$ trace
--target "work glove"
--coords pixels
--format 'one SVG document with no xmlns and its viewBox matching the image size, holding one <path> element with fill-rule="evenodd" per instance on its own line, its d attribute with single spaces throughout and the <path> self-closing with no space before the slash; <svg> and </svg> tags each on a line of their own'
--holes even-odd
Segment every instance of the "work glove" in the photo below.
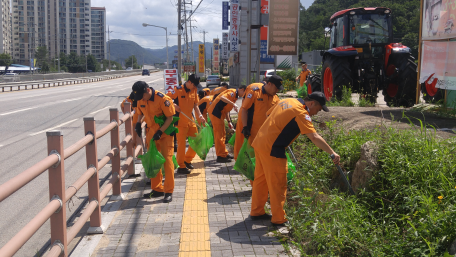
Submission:
<svg viewBox="0 0 456 257">
<path fill-rule="evenodd" d="M 158 140 L 162 137 L 160 136 L 164 133 L 160 130 L 159 130 L 154 134 L 153 139 L 153 140 L 157 141 Z"/>
<path fill-rule="evenodd" d="M 247 126 L 244 126 L 241 133 L 243 134 L 246 139 L 248 139 L 250 136 L 251 135 L 250 130 Z"/>
<path fill-rule="evenodd" d="M 142 137 L 142 132 L 141 123 L 139 122 L 137 122 L 135 126 L 135 130 L 139 137 Z"/>
</svg>

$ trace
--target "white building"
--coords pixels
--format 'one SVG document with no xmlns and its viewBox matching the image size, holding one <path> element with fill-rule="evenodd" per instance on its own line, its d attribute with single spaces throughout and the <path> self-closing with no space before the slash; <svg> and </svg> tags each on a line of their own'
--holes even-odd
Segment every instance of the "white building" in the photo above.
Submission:
<svg viewBox="0 0 456 257">
<path fill-rule="evenodd" d="M 10 0 L 1 0 L 0 11 L 0 19 L 1 23 L 0 30 L 0 38 L 1 42 L 0 47 L 0 53 L 6 53 L 11 55 L 11 35 L 10 4 Z"/>
</svg>

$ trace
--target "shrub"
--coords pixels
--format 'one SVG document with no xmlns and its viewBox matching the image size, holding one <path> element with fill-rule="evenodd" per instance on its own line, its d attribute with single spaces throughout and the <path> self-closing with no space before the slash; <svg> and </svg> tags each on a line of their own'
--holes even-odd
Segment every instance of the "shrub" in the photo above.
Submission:
<svg viewBox="0 0 456 257">
<path fill-rule="evenodd" d="M 277 75 L 281 77 L 284 81 L 287 80 L 292 82 L 296 82 L 296 78 L 297 74 L 295 69 L 290 69 L 282 71 L 277 71 Z"/>
<path fill-rule="evenodd" d="M 348 106 L 350 107 L 355 106 L 355 103 L 353 102 L 351 97 L 352 93 L 351 88 L 348 88 L 344 86 L 342 91 L 342 95 L 340 100 L 335 99 L 335 97 L 333 97 L 334 99 L 327 103 L 327 106 Z"/>
</svg>

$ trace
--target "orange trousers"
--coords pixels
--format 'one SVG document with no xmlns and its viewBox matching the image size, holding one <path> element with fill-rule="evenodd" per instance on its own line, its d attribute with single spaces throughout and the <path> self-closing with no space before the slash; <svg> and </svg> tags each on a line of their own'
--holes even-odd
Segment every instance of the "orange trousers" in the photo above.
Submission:
<svg viewBox="0 0 456 257">
<path fill-rule="evenodd" d="M 156 141 L 156 147 L 161 153 L 165 159 L 164 167 L 165 171 L 165 179 L 164 186 L 162 182 L 163 178 L 162 172 L 160 171 L 155 178 L 151 178 L 151 189 L 155 191 L 169 193 L 173 193 L 174 187 L 174 164 L 172 160 L 172 156 L 174 155 L 174 141 L 173 137 L 165 134 L 163 134 L 160 139 L 161 140 Z M 149 143 L 156 131 L 151 131 L 153 130 L 148 129 L 146 136 L 146 141 Z"/>
<path fill-rule="evenodd" d="M 252 193 L 251 216 L 259 216 L 265 214 L 265 210 L 264 207 L 268 199 L 268 191 L 269 193 L 272 216 L 271 222 L 275 224 L 281 224 L 287 221 L 283 207 L 286 199 L 287 185 L 287 159 L 283 158 L 275 158 L 264 152 L 255 150 L 255 154 L 256 162 Z"/>
<path fill-rule="evenodd" d="M 216 155 L 220 157 L 226 157 L 228 156 L 228 152 L 225 145 L 226 137 L 225 125 L 223 117 L 225 117 L 225 113 L 222 113 L 222 119 L 220 119 L 211 114 L 210 113 L 210 118 L 213 126 L 214 136 L 214 141 L 215 145 Z"/>
<path fill-rule="evenodd" d="M 178 126 L 179 133 L 177 133 L 177 139 L 178 145 L 176 158 L 179 166 L 180 168 L 184 168 L 186 167 L 184 162 L 191 163 L 196 154 L 196 152 L 189 146 L 186 152 L 186 143 L 187 137 L 192 137 L 196 136 L 197 132 L 198 132 L 196 127 L 194 124 L 193 126 L 181 127 Z"/>
</svg>

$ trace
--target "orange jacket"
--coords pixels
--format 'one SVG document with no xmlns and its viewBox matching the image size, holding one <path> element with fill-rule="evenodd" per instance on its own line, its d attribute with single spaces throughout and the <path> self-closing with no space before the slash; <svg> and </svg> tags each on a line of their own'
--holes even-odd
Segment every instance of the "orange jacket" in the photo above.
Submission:
<svg viewBox="0 0 456 257">
<path fill-rule="evenodd" d="M 179 118 L 178 126 L 183 127 L 194 126 L 192 113 L 194 108 L 195 104 L 198 104 L 199 100 L 197 93 L 197 88 L 191 89 L 193 90 L 188 89 L 185 85 L 181 86 L 175 87 L 175 89 L 168 92 L 167 95 L 173 99 L 175 104 L 177 104 L 185 115 L 193 120 L 189 120 L 186 116 L 179 114 Z"/>
<path fill-rule="evenodd" d="M 209 113 L 220 119 L 223 119 L 225 114 L 231 111 L 233 107 L 233 105 L 225 103 L 226 102 L 221 101 L 221 97 L 225 97 L 231 101 L 235 103 L 238 98 L 239 98 L 238 91 L 237 89 L 230 89 L 226 90 L 213 100 L 208 110 Z"/>
<path fill-rule="evenodd" d="M 170 97 L 152 88 L 151 87 L 152 93 L 152 97 L 148 100 L 139 100 L 137 104 L 137 108 L 138 115 L 144 115 L 146 124 L 151 131 L 150 133 L 154 134 L 160 127 L 159 125 L 155 123 L 154 118 L 155 116 L 159 116 L 164 115 L 167 117 L 173 116 L 175 114 L 175 110 L 174 106 Z"/>
</svg>

